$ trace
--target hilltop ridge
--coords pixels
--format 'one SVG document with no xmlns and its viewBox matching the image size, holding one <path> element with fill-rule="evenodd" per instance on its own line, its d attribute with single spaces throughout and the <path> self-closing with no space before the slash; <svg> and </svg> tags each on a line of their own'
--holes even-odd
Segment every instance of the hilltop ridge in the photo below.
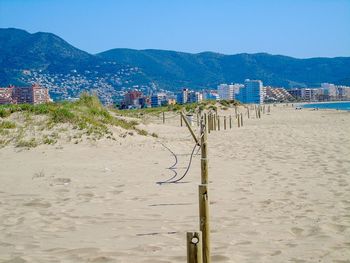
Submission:
<svg viewBox="0 0 350 263">
<path fill-rule="evenodd" d="M 39 32 L 32 34 L 20 29 L 10 28 L 0 30 L 0 86 L 6 86 L 10 84 L 20 85 L 37 82 L 49 87 L 55 99 L 63 99 L 76 96 L 85 90 L 94 90 L 101 96 L 103 101 L 112 101 L 118 97 L 118 92 L 124 88 L 130 88 L 136 85 L 140 86 L 160 88 L 175 91 L 183 87 L 195 89 L 214 88 L 221 83 L 243 82 L 245 78 L 256 79 L 261 79 L 265 85 L 292 87 L 311 87 L 318 86 L 323 82 L 330 82 L 342 85 L 350 85 L 350 57 L 314 58 L 303 59 L 280 55 L 273 55 L 266 53 L 259 53 L 253 54 L 243 53 L 232 55 L 228 55 L 207 51 L 195 54 L 166 50 L 149 49 L 139 50 L 124 48 L 111 49 L 97 54 L 90 54 L 71 45 L 61 38 L 51 33 Z"/>
</svg>

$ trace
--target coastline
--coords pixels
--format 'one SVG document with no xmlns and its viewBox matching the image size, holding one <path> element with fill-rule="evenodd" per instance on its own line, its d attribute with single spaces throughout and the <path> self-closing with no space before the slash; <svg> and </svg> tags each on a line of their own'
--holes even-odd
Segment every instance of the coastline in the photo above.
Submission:
<svg viewBox="0 0 350 263">
<path fill-rule="evenodd" d="M 313 109 L 317 108 L 317 110 L 338 110 L 349 111 L 350 109 L 350 101 L 331 101 L 329 102 L 313 102 L 301 103 L 297 103 L 296 105 L 305 109 Z M 338 105 L 338 104 L 342 105 L 342 107 L 344 103 L 346 106 L 346 108 L 338 107 L 340 108 L 333 107 L 333 105 Z M 330 105 L 328 108 L 327 105 Z"/>
</svg>

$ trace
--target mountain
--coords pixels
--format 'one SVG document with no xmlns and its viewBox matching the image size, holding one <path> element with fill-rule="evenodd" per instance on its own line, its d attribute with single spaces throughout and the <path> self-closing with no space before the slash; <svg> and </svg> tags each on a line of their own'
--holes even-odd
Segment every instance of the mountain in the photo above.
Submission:
<svg viewBox="0 0 350 263">
<path fill-rule="evenodd" d="M 94 55 L 76 48 L 54 34 L 40 32 L 32 34 L 20 29 L 8 28 L 10 29 L 0 29 L 0 86 L 29 84 L 37 82 L 49 88 L 52 96 L 56 99 L 64 99 L 78 96 L 82 90 L 94 90 L 106 103 L 121 98 L 122 90 L 136 86 L 145 90 L 160 88 L 175 91 L 183 87 L 187 87 L 195 89 L 214 88 L 220 83 L 243 82 L 246 78 L 255 79 L 261 79 L 265 85 L 293 87 L 319 86 L 323 82 L 329 82 L 346 85 L 350 85 L 350 57 L 300 59 L 278 55 L 272 55 L 265 53 L 227 55 L 210 52 L 194 54 L 174 51 L 158 50 L 113 49 Z"/>
<path fill-rule="evenodd" d="M 11 29 L 0 29 L 0 65 L 3 72 L 2 76 L 5 75 L 8 81 L 13 80 L 17 83 L 18 70 L 27 69 L 33 69 L 50 72 L 66 72 L 73 69 L 80 68 L 87 68 L 96 63 L 99 59 L 92 55 L 91 55 L 72 46 L 65 41 L 54 34 L 38 32 L 39 33 L 31 34 L 23 30 L 9 28 Z"/>
<path fill-rule="evenodd" d="M 303 87 L 310 86 L 318 86 L 323 82 L 330 82 L 340 84 L 349 84 L 350 70 L 350 57 L 324 58 L 298 59 L 286 56 L 276 55 L 271 55 L 266 53 L 248 54 L 226 55 L 216 53 L 208 52 L 193 54 L 172 51 L 154 50 L 113 49 L 96 55 L 107 60 L 131 64 L 141 68 L 150 80 L 157 82 L 162 86 L 171 87 L 178 87 L 187 86 L 192 88 L 207 87 L 214 87 L 220 83 L 243 82 L 245 78 L 256 79 L 261 79 L 266 85 L 292 87 L 297 86 Z"/>
<path fill-rule="evenodd" d="M 140 82 L 145 82 L 143 75 L 140 71 L 135 70 L 131 67 L 113 62 L 105 61 L 104 59 L 76 48 L 54 34 L 41 32 L 31 34 L 23 30 L 12 28 L 0 29 L 0 86 L 17 85 L 26 85 L 34 83 L 39 83 L 44 86 L 48 87 L 53 98 L 57 100 L 64 99 L 71 97 L 76 97 L 84 90 L 93 90 L 106 102 L 112 101 L 119 96 L 118 91 L 125 85 L 134 85 Z"/>
</svg>

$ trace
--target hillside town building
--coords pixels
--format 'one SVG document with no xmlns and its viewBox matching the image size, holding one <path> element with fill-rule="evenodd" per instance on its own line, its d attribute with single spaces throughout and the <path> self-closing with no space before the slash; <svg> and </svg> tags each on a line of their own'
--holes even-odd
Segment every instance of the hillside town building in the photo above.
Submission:
<svg viewBox="0 0 350 263">
<path fill-rule="evenodd" d="M 0 104 L 22 104 L 26 103 L 31 104 L 40 104 L 47 103 L 51 101 L 48 89 L 40 86 L 36 84 L 35 84 L 31 86 L 21 87 L 10 86 L 5 88 L 0 88 Z"/>
</svg>

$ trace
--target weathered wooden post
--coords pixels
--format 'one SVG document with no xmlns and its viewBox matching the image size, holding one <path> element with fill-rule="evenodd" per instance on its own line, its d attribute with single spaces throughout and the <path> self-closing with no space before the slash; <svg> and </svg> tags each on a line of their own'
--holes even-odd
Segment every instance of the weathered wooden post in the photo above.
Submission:
<svg viewBox="0 0 350 263">
<path fill-rule="evenodd" d="M 229 119 L 229 124 L 231 130 L 232 128 L 232 117 L 230 114 Z"/>
<path fill-rule="evenodd" d="M 208 161 L 207 154 L 208 156 L 207 144 L 207 133 L 206 133 L 202 122 L 201 125 L 201 132 L 200 130 L 201 138 L 200 144 L 201 146 L 201 184 L 208 184 Z"/>
<path fill-rule="evenodd" d="M 249 107 L 247 107 L 247 111 L 248 119 L 250 118 L 250 112 Z"/>
<path fill-rule="evenodd" d="M 187 240 L 187 263 L 203 263 L 202 256 L 202 237 L 200 232 L 187 232 L 187 236 L 186 234 Z"/>
<path fill-rule="evenodd" d="M 164 110 L 162 116 L 163 114 L 163 125 L 165 122 L 165 113 Z"/>
<path fill-rule="evenodd" d="M 209 130 L 207 118 L 207 114 L 205 112 L 204 115 L 204 123 L 206 131 L 210 132 L 209 131 Z"/>
<path fill-rule="evenodd" d="M 255 110 L 256 118 L 258 118 L 258 110 L 255 104 L 254 106 Z"/>
<path fill-rule="evenodd" d="M 270 105 L 268 105 L 268 113 L 270 113 Z"/>
<path fill-rule="evenodd" d="M 242 116 L 240 116 L 241 118 L 241 125 L 243 128 L 243 113 L 239 114 Z"/>
<path fill-rule="evenodd" d="M 226 116 L 224 116 L 224 130 L 226 130 Z"/>
<path fill-rule="evenodd" d="M 211 113 L 209 113 L 208 116 L 208 132 L 209 134 L 212 129 L 211 122 Z"/>
<path fill-rule="evenodd" d="M 208 192 L 208 188 L 206 184 L 203 184 L 199 185 L 199 217 L 200 229 L 202 233 L 202 245 L 203 263 L 209 263 L 211 262 L 210 253 L 210 234 L 209 213 L 209 203 Z"/>
<path fill-rule="evenodd" d="M 265 114 L 265 105 L 263 105 L 263 114 Z"/>
<path fill-rule="evenodd" d="M 218 127 L 218 131 L 220 131 L 220 116 L 217 115 L 217 121 Z"/>
<path fill-rule="evenodd" d="M 183 124 L 182 119 L 182 115 L 180 113 L 180 125 L 182 128 Z"/>
<path fill-rule="evenodd" d="M 209 204 L 207 184 L 209 183 L 208 176 L 208 156 L 207 139 L 207 135 L 203 126 L 201 123 L 201 183 L 202 183 L 199 187 L 199 217 L 200 229 L 202 233 L 202 247 L 203 263 L 211 263 L 210 252 L 210 237 L 209 216 Z"/>
<path fill-rule="evenodd" d="M 239 129 L 240 126 L 240 117 L 238 115 L 237 120 L 237 125 Z"/>
<path fill-rule="evenodd" d="M 216 124 L 217 120 L 217 117 L 214 113 L 213 115 L 213 130 L 215 130 L 216 132 L 217 128 L 217 122 Z"/>
<path fill-rule="evenodd" d="M 259 105 L 258 110 L 258 118 L 261 119 L 261 107 Z"/>
<path fill-rule="evenodd" d="M 180 112 L 182 118 L 190 132 L 193 138 L 197 144 L 198 145 L 200 145 L 198 140 L 191 127 L 189 123 L 186 118 L 182 112 Z"/>
<path fill-rule="evenodd" d="M 199 113 L 197 113 L 197 127 L 199 127 L 199 120 L 200 122 L 199 117 Z"/>
</svg>

